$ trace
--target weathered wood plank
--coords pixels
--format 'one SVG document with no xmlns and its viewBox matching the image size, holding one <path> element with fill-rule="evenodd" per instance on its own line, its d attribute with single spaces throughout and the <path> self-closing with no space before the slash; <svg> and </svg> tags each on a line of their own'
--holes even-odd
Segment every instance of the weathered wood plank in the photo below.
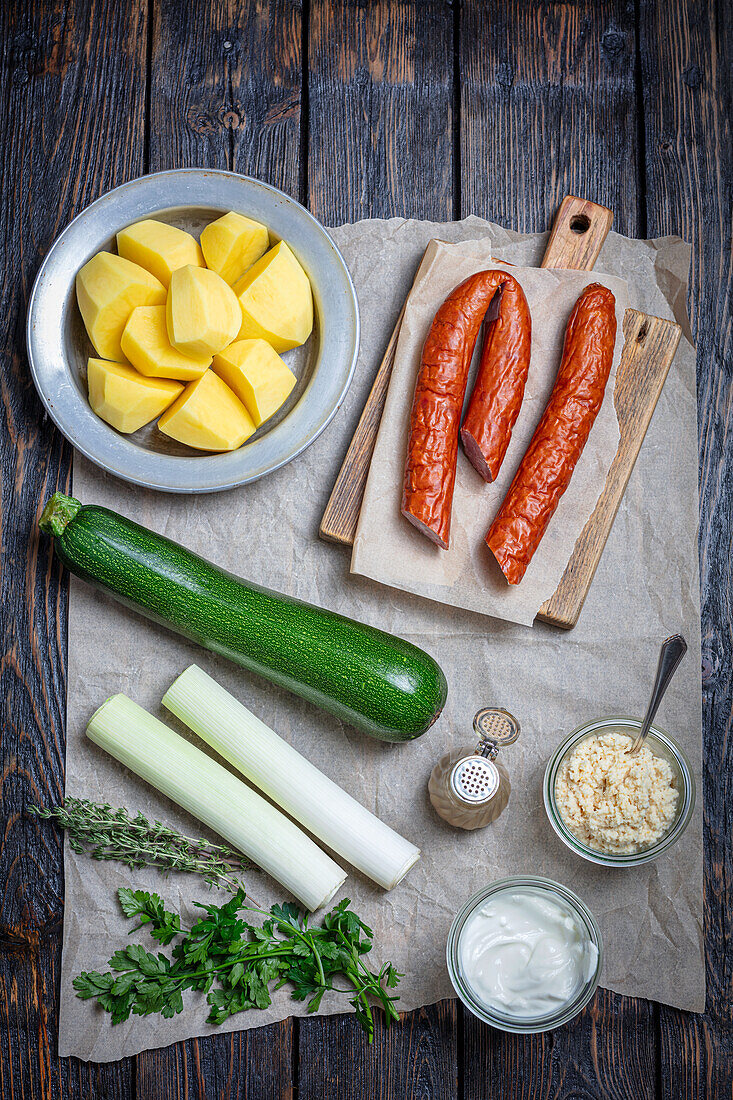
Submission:
<svg viewBox="0 0 733 1100">
<path fill-rule="evenodd" d="M 656 1072 L 654 1038 L 648 1023 L 648 1002 L 619 998 L 606 990 L 600 990 L 591 1005 L 570 1025 L 537 1037 L 529 1037 L 504 1034 L 483 1026 L 467 1028 L 463 1052 L 464 1096 L 484 1099 L 490 1096 L 523 1100 L 555 1100 L 560 1097 L 575 1100 L 652 1100 L 656 1095 Z M 642 1042 L 636 1035 L 637 1030 L 642 1033 Z"/>
<path fill-rule="evenodd" d="M 296 198 L 304 199 L 305 171 L 303 142 L 305 135 L 301 133 L 301 97 L 303 81 L 302 56 L 302 4 L 293 0 L 257 1 L 246 6 L 246 20 L 241 2 L 233 4 L 238 35 L 231 40 L 239 45 L 231 62 L 235 109 L 233 170 L 255 176 L 277 187 Z"/>
<path fill-rule="evenodd" d="M 366 4 L 352 0 L 315 0 L 310 4 L 308 100 L 309 106 L 308 176 L 310 209 L 328 226 L 370 217 L 408 216 L 440 220 L 452 217 L 454 204 L 452 132 L 453 120 L 452 10 L 447 0 L 423 0 L 418 5 L 408 0 L 379 0 Z"/>
<path fill-rule="evenodd" d="M 512 4 L 485 5 L 477 0 L 465 0 L 461 6 L 460 67 L 461 213 L 487 217 L 525 233 L 547 228 L 564 195 L 573 194 L 604 205 L 614 212 L 614 230 L 634 236 L 641 229 L 638 190 L 639 160 L 634 76 L 635 38 L 633 5 L 623 0 L 585 0 L 562 4 L 533 0 Z"/>
<path fill-rule="evenodd" d="M 649 235 L 677 233 L 693 243 L 690 303 L 697 353 L 700 465 L 700 545 L 703 657 L 703 688 L 707 984 L 707 1013 L 696 1017 L 660 1007 L 660 1077 L 663 1096 L 674 1100 L 730 1096 L 733 1092 L 733 957 L 730 947 L 733 936 L 730 890 L 733 879 L 732 817 L 733 793 L 733 743 L 730 736 L 733 711 L 733 646 L 730 629 L 732 578 L 733 502 L 730 478 L 730 435 L 733 428 L 733 330 L 731 300 L 733 285 L 732 236 L 733 151 L 731 131 L 731 74 L 733 63 L 733 36 L 728 5 L 704 0 L 681 0 L 677 4 L 641 3 L 640 39 L 645 112 L 647 215 Z"/>
<path fill-rule="evenodd" d="M 308 58 L 308 206 L 326 224 L 333 225 L 366 217 L 410 216 L 440 220 L 452 217 L 454 200 L 452 135 L 453 115 L 453 14 L 450 3 L 431 0 L 417 4 L 404 0 L 361 3 L 354 0 L 312 0 L 309 13 Z M 366 1046 L 361 1032 L 351 1019 L 300 1021 L 298 1100 L 319 1100 L 323 1097 L 431 1098 L 448 1100 L 457 1094 L 456 1002 L 446 1002 L 409 1015 L 386 1033 L 380 1022 L 373 1047 Z"/>
<path fill-rule="evenodd" d="M 573 195 L 568 195 L 563 200 L 555 216 L 541 264 L 541 268 L 567 268 L 579 270 L 592 270 L 596 262 L 613 223 L 613 212 L 587 199 L 581 199 Z"/>
<path fill-rule="evenodd" d="M 256 176 L 298 197 L 300 180 L 301 5 L 293 0 L 282 0 L 275 4 L 260 0 L 246 4 L 233 0 L 193 8 L 173 0 L 157 0 L 155 7 L 151 75 L 150 171 L 191 166 L 222 168 Z"/>
<path fill-rule="evenodd" d="M 564 194 L 571 193 L 611 208 L 616 230 L 633 234 L 640 228 L 633 7 L 619 0 L 585 0 L 569 5 L 530 0 L 525 3 L 487 6 L 475 0 L 466 0 L 461 7 L 460 26 L 462 214 L 475 213 L 526 232 L 547 228 Z M 516 1038 L 500 1036 L 464 1013 L 462 1058 L 465 1100 L 499 1092 L 509 1100 L 573 1095 L 641 1100 L 655 1096 L 653 1008 L 648 1003 L 630 1001 L 602 991 L 576 1022 L 547 1036 Z"/>
<path fill-rule="evenodd" d="M 459 1095 L 456 1032 L 456 1009 L 454 1001 L 446 1001 L 403 1016 L 399 1022 L 387 1029 L 378 1015 L 373 1045 L 368 1045 L 360 1028 L 351 1017 L 319 1018 L 301 1022 L 301 1036 L 297 1100 L 424 1100 L 446 1100 Z"/>
<path fill-rule="evenodd" d="M 57 1058 L 58 991 L 63 890 L 62 846 L 54 832 L 23 815 L 27 802 L 56 803 L 62 795 L 64 778 L 66 583 L 33 532 L 43 503 L 55 489 L 69 487 L 70 450 L 45 417 L 29 376 L 24 339 L 27 298 L 41 258 L 64 225 L 99 193 L 142 170 L 147 4 L 142 0 L 116 5 L 84 0 L 32 0 L 26 3 L 0 5 L 1 90 L 0 135 L 1 160 L 0 211 L 3 258 L 3 307 L 0 317 L 0 346 L 2 350 L 2 555 L 2 792 L 4 824 L 0 868 L 0 1097 L 50 1098 L 68 1095 L 132 1097 L 135 1070 L 130 1061 L 111 1067 L 92 1067 Z"/>
<path fill-rule="evenodd" d="M 295 1094 L 290 1034 L 285 1025 L 271 1027 L 179 1043 L 169 1048 L 145 1053 L 137 1058 L 136 1100 L 149 1097 L 153 1100 L 231 1100 L 291 1100 Z"/>
<path fill-rule="evenodd" d="M 171 0 L 156 0 L 152 43 L 149 154 L 150 171 L 184 167 L 216 167 L 254 175 L 298 198 L 300 189 L 301 5 L 292 1 L 242 3 L 238 0 L 193 7 Z M 290 1097 L 293 1093 L 293 1051 L 297 1024 L 286 1022 L 240 1034 L 188 1041 L 163 1050 L 138 1055 L 137 1100 L 155 1100 L 159 1097 Z"/>
</svg>

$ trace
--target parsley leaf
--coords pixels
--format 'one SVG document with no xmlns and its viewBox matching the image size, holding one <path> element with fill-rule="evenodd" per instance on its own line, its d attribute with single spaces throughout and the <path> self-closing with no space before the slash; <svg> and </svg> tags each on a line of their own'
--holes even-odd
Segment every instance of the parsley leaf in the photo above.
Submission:
<svg viewBox="0 0 733 1100">
<path fill-rule="evenodd" d="M 293 999 L 307 1002 L 308 1013 L 317 1011 L 326 992 L 333 990 L 350 994 L 349 1001 L 370 1042 L 374 1035 L 373 1003 L 381 1004 L 388 1024 L 398 1016 L 395 1003 L 399 998 L 387 991 L 396 987 L 402 975 L 388 962 L 378 971 L 371 971 L 362 959 L 372 948 L 372 930 L 351 910 L 348 898 L 338 903 L 324 918 L 321 927 L 310 926 L 308 916 L 292 903 L 274 905 L 268 913 L 247 906 L 244 889 L 240 889 L 222 906 L 198 904 L 203 916 L 189 929 L 184 929 L 177 914 L 169 912 L 158 895 L 123 888 L 117 892 L 124 915 L 139 921 L 134 931 L 144 927 L 163 947 L 178 939 L 170 955 L 149 953 L 141 944 L 130 944 L 112 954 L 108 973 L 83 972 L 72 981 L 80 999 L 95 999 L 116 1025 L 134 1015 L 144 1016 L 158 1013 L 168 1019 L 183 1009 L 183 992 L 189 988 L 207 993 L 210 1023 L 219 1024 L 234 1014 L 254 1008 L 264 1009 L 271 1004 L 271 992 L 289 982 Z M 248 922 L 242 913 L 260 913 L 266 918 L 260 927 Z M 346 986 L 334 984 L 337 978 Z"/>
<path fill-rule="evenodd" d="M 149 925 L 148 932 L 163 945 L 168 944 L 182 931 L 178 915 L 166 911 L 161 897 L 156 894 L 151 894 L 145 891 L 134 891 L 122 888 L 117 892 L 122 910 L 127 917 L 139 917 L 140 923 L 134 931 L 138 930 L 145 925 Z"/>
</svg>

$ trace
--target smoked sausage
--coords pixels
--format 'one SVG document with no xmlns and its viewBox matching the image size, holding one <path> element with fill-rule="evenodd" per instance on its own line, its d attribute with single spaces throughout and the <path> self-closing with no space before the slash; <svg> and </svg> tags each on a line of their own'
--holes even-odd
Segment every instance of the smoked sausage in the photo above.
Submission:
<svg viewBox="0 0 733 1100">
<path fill-rule="evenodd" d="M 504 454 L 523 395 L 529 363 L 530 324 L 529 311 L 520 285 L 509 273 L 499 270 L 486 270 L 470 276 L 451 293 L 437 311 L 424 345 L 412 408 L 401 513 L 424 534 L 444 550 L 449 546 L 452 504 L 455 482 L 459 429 L 470 364 L 480 327 L 495 296 L 500 293 L 497 321 L 501 333 L 512 333 L 508 351 L 502 340 L 493 340 L 493 327 L 482 356 L 479 377 L 484 379 L 476 405 L 475 422 L 483 415 L 497 415 L 501 420 L 495 432 L 476 431 L 482 446 L 490 444 L 490 454 L 496 470 Z M 495 370 L 502 382 L 493 386 L 489 377 Z M 499 401 L 509 404 L 509 412 L 496 408 Z M 517 343 L 526 348 L 526 354 L 517 354 Z M 505 370 L 504 360 L 509 359 L 511 370 Z"/>
<path fill-rule="evenodd" d="M 521 405 L 530 363 L 531 341 L 531 321 L 529 309 L 523 290 L 517 281 L 511 277 L 502 284 L 499 314 L 486 333 L 479 370 L 460 434 L 465 453 L 479 474 L 488 482 L 495 480 L 502 464 Z"/>
<path fill-rule="evenodd" d="M 511 485 L 485 539 L 509 583 L 513 585 L 520 582 L 568 485 L 602 403 L 613 360 L 616 332 L 615 298 L 611 291 L 598 283 L 588 286 L 578 298 L 567 325 L 561 363 L 550 398 Z"/>
</svg>

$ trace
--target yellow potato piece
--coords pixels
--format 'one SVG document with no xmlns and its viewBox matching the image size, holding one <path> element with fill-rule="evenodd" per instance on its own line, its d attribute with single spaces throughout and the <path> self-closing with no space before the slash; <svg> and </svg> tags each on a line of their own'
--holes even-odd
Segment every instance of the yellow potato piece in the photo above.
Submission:
<svg viewBox="0 0 733 1100">
<path fill-rule="evenodd" d="M 200 236 L 202 250 L 207 266 L 218 273 L 229 285 L 233 285 L 255 261 L 263 255 L 269 246 L 269 234 L 266 226 L 235 212 L 230 212 L 205 226 Z"/>
<path fill-rule="evenodd" d="M 90 357 L 87 367 L 87 380 L 90 405 L 97 415 L 119 431 L 126 434 L 134 432 L 157 417 L 181 394 L 183 386 L 173 380 L 145 378 L 128 365 Z"/>
<path fill-rule="evenodd" d="M 189 446 L 202 450 L 223 452 L 236 449 L 256 431 L 255 426 L 245 407 L 224 382 L 211 370 L 207 370 L 198 380 L 188 384 L 180 397 L 158 421 L 158 428 L 165 434 Z"/>
<path fill-rule="evenodd" d="M 257 429 L 277 411 L 286 400 L 296 383 L 296 378 L 282 359 L 266 341 L 259 339 L 237 341 L 213 358 L 213 370 L 234 392 L 246 407 Z"/>
<path fill-rule="evenodd" d="M 233 286 L 242 310 L 242 323 L 238 333 L 238 340 L 257 338 L 265 339 L 276 351 L 281 352 L 303 344 L 311 333 L 313 325 L 313 303 L 310 282 L 304 270 L 286 243 L 281 241 L 252 266 L 249 271 Z"/>
<path fill-rule="evenodd" d="M 121 344 L 124 355 L 136 369 L 146 376 L 169 378 L 187 381 L 199 378 L 211 363 L 211 356 L 194 359 L 183 355 L 171 345 L 168 338 L 166 322 L 166 306 L 139 306 L 133 310 L 122 334 Z"/>
<path fill-rule="evenodd" d="M 138 264 L 154 275 L 167 288 L 174 270 L 187 265 L 204 267 L 204 260 L 201 248 L 192 235 L 174 226 L 152 219 L 147 219 L 131 225 L 117 234 L 117 248 L 120 255 Z"/>
<path fill-rule="evenodd" d="M 168 336 L 171 343 L 182 354 L 192 358 L 200 358 L 215 355 L 235 339 L 241 322 L 241 311 L 233 291 L 216 272 L 192 266 L 186 266 L 175 271 L 171 277 L 166 316 Z"/>
<path fill-rule="evenodd" d="M 76 278 L 77 299 L 86 330 L 97 354 L 103 358 L 118 361 L 123 358 L 120 339 L 130 314 L 137 305 L 163 304 L 167 298 L 165 288 L 160 281 L 142 267 L 122 257 L 106 252 L 100 252 L 91 258 L 79 271 Z"/>
</svg>

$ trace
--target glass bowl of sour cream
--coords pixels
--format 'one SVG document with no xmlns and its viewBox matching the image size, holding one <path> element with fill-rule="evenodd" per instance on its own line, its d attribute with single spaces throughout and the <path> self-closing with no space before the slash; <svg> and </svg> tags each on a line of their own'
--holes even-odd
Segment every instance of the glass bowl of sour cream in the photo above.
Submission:
<svg viewBox="0 0 733 1100">
<path fill-rule="evenodd" d="M 601 933 L 594 917 L 579 897 L 564 885 L 536 876 L 516 876 L 492 883 L 469 899 L 454 919 L 447 941 L 447 962 L 450 978 L 460 1000 L 475 1016 L 496 1028 L 513 1033 L 538 1033 L 557 1027 L 576 1017 L 592 997 L 598 985 L 603 957 Z"/>
<path fill-rule="evenodd" d="M 562 741 L 547 764 L 544 780 L 544 803 L 551 826 L 568 848 L 586 860 L 606 867 L 633 867 L 653 860 L 666 851 L 678 840 L 691 819 L 695 803 L 695 783 L 690 765 L 682 749 L 666 732 L 654 724 L 638 753 L 630 757 L 626 751 L 641 728 L 641 720 L 625 716 L 613 716 L 590 722 L 576 729 Z"/>
</svg>

